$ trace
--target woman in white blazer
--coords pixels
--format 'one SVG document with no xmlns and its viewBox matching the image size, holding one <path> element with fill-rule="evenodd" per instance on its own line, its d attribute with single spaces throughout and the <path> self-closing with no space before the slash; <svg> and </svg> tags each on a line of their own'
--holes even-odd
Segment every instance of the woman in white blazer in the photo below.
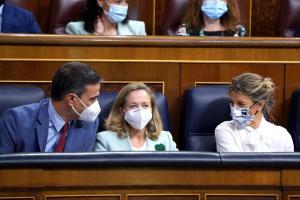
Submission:
<svg viewBox="0 0 300 200">
<path fill-rule="evenodd" d="M 86 0 L 86 4 L 85 9 L 82 16 L 82 21 L 73 22 L 69 22 L 66 27 L 65 32 L 69 34 L 78 34 L 80 35 L 91 34 L 107 36 L 120 35 L 146 35 L 145 27 L 145 23 L 141 21 L 129 20 L 127 18 L 128 5 L 127 0 L 122 0 L 118 1 L 114 0 Z"/>
<path fill-rule="evenodd" d="M 107 120 L 105 124 L 107 131 L 99 132 L 97 135 L 97 139 L 95 151 L 178 151 L 178 150 L 170 132 L 162 131 L 162 123 L 155 101 L 155 97 L 152 91 L 143 83 L 131 83 L 122 88 L 122 89 L 117 96 L 114 104 Z"/>
</svg>

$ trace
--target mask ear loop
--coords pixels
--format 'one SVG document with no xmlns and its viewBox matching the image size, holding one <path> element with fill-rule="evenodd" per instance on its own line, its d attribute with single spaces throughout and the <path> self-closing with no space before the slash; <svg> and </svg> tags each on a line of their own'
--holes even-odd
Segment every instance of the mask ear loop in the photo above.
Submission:
<svg viewBox="0 0 300 200">
<path fill-rule="evenodd" d="M 119 108 L 119 111 L 124 118 L 126 113 L 125 110 L 123 108 Z"/>
<path fill-rule="evenodd" d="M 74 95 L 80 102 L 86 109 L 87 107 L 79 97 L 75 94 Z"/>
<path fill-rule="evenodd" d="M 256 105 L 258 102 L 255 102 L 254 104 L 249 107 L 249 111 L 250 111 L 252 107 Z M 253 117 L 254 115 L 255 117 L 258 112 L 258 110 L 256 110 L 256 111 L 253 115 Z"/>
</svg>

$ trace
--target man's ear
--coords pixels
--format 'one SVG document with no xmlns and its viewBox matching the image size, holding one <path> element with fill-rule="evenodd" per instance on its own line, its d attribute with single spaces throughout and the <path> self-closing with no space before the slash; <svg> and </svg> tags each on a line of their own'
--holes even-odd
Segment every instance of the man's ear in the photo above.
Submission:
<svg viewBox="0 0 300 200">
<path fill-rule="evenodd" d="M 72 93 L 70 93 L 65 96 L 66 102 L 69 106 L 73 106 L 74 105 L 74 101 L 76 98 L 74 94 Z"/>
</svg>

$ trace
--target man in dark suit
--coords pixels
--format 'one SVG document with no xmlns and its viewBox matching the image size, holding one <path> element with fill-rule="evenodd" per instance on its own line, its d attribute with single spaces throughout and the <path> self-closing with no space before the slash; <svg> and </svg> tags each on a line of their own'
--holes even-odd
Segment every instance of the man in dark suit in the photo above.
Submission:
<svg viewBox="0 0 300 200">
<path fill-rule="evenodd" d="M 42 102 L 22 106 L 6 110 L 0 119 L 0 153 L 29 152 L 84 152 L 93 151 L 96 139 L 96 134 L 98 127 L 98 115 L 100 112 L 100 106 L 98 101 L 98 97 L 100 92 L 100 83 L 101 79 L 99 75 L 92 69 L 88 65 L 76 62 L 71 62 L 64 65 L 57 71 L 52 80 L 52 89 L 51 98 L 40 101 Z"/>
<path fill-rule="evenodd" d="M 0 33 L 33 33 L 31 34 L 37 33 L 41 33 L 40 27 L 39 26 L 31 12 L 30 12 L 26 10 L 12 5 L 8 3 L 4 0 L 0 0 L 0 25 L 1 23 L 0 29 Z"/>
</svg>

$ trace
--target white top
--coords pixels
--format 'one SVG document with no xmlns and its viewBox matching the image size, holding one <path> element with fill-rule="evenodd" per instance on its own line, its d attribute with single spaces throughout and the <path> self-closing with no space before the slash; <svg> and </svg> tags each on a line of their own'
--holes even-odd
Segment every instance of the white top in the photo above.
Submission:
<svg viewBox="0 0 300 200">
<path fill-rule="evenodd" d="M 146 139 L 144 143 L 143 145 L 144 146 L 142 146 L 138 148 L 137 148 L 132 145 L 130 137 L 127 137 L 131 146 L 131 149 L 134 151 L 147 151 L 148 148 L 147 141 Z"/>
<path fill-rule="evenodd" d="M 277 126 L 269 122 L 268 122 L 263 118 L 258 128 L 254 130 L 251 126 L 243 127 L 236 126 L 233 121 L 226 121 L 217 126 L 215 130 L 216 143 L 218 152 L 293 152 L 294 150 L 293 142 L 291 136 L 286 129 L 280 126 Z"/>
<path fill-rule="evenodd" d="M 0 34 L 2 30 L 2 21 L 3 9 L 4 5 L 3 3 L 0 7 Z"/>
</svg>

